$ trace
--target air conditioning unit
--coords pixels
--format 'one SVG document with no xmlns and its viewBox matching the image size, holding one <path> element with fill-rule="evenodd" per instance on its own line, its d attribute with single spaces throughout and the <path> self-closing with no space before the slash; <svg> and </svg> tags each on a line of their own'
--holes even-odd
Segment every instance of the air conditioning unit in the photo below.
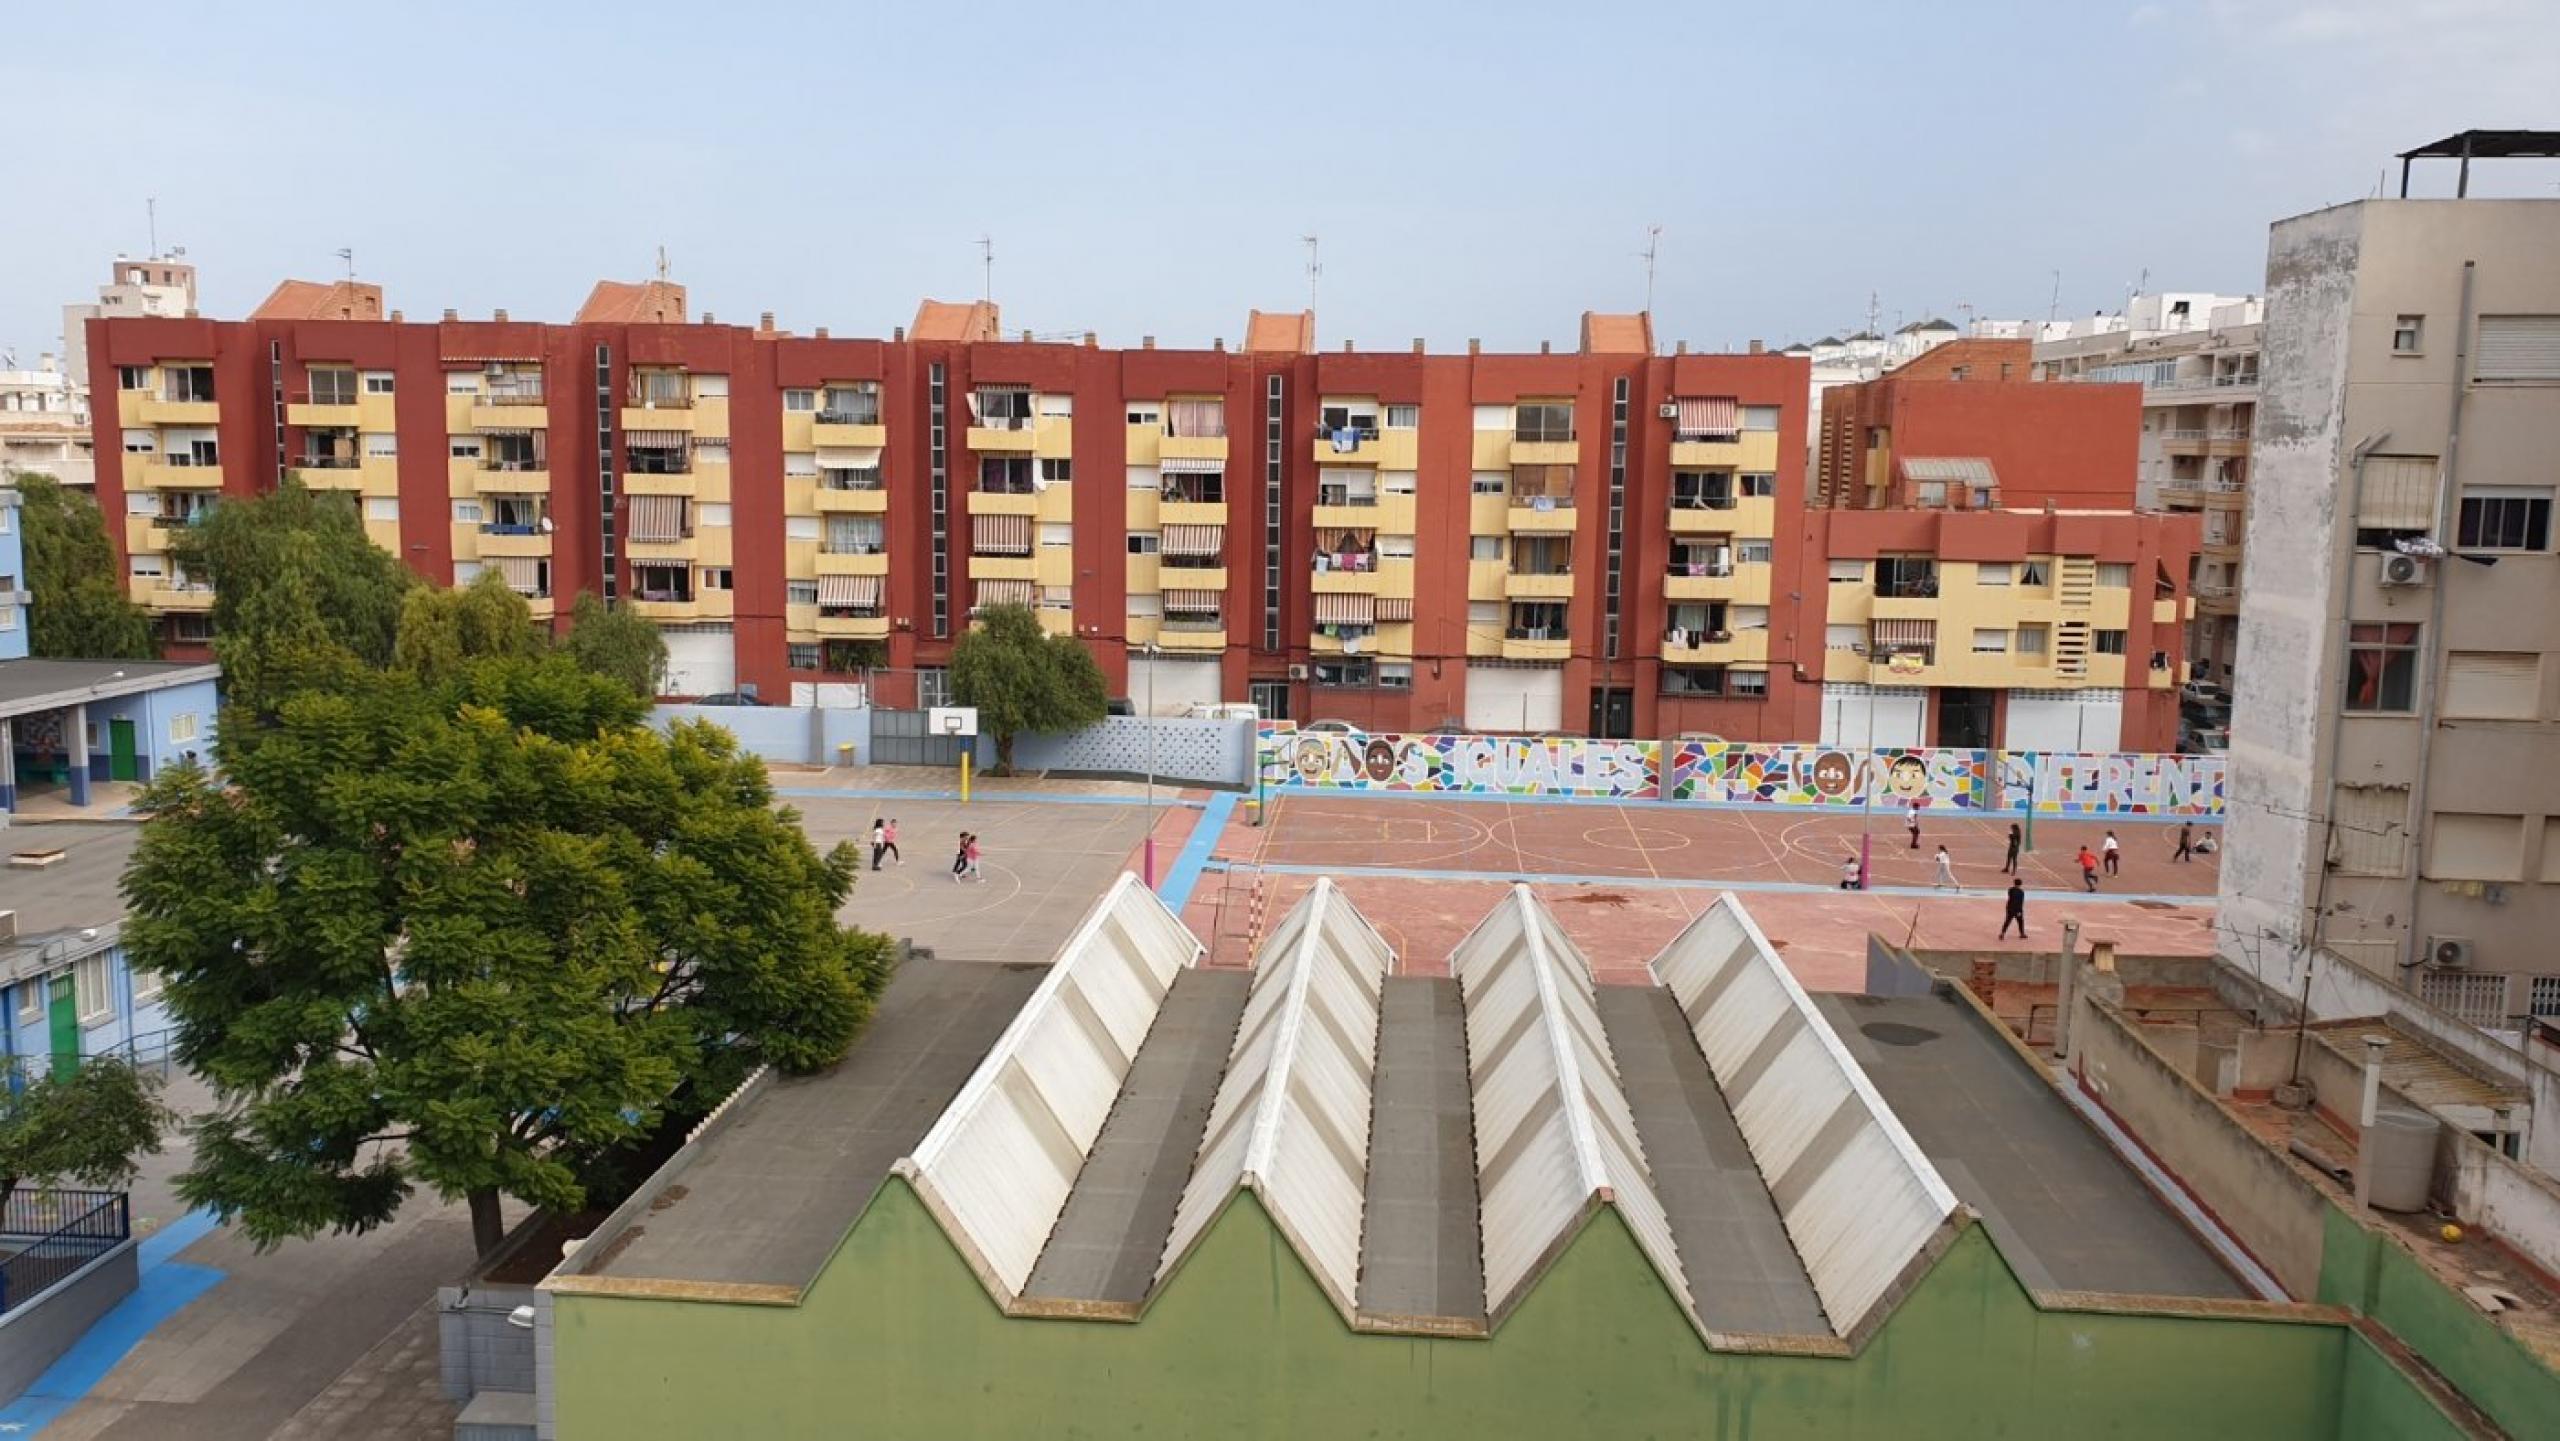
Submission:
<svg viewBox="0 0 2560 1441">
<path fill-rule="evenodd" d="M 2473 942 L 2466 938 L 2446 936 L 2432 936 L 2428 938 L 2427 964 L 2439 970 L 2461 970 L 2470 968 L 2473 952 Z"/>
<path fill-rule="evenodd" d="M 1287 678 L 1292 681 L 1306 681 L 1309 677 L 1309 667 L 1304 664 L 1292 664 L 1287 667 Z"/>
<path fill-rule="evenodd" d="M 2400 553 L 2387 553 L 2382 558 L 2379 580 L 2381 586 L 2399 588 L 2414 587 L 2426 584 L 2428 577 L 2428 562 L 2421 557 Z"/>
<path fill-rule="evenodd" d="M 1675 401 L 1665 401 L 1659 406 L 1658 411 L 1659 418 L 1666 420 L 1677 420 L 1679 413 L 1679 407 Z"/>
</svg>

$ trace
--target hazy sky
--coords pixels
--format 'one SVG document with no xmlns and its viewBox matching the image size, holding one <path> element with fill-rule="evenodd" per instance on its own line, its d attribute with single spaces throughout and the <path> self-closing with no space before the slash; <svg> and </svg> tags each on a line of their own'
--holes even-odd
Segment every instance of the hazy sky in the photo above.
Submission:
<svg viewBox="0 0 2560 1441">
<path fill-rule="evenodd" d="M 332 277 L 339 247 L 405 311 L 566 319 L 596 277 L 645 277 L 662 243 L 697 312 L 883 335 L 924 297 L 973 298 L 981 285 L 976 237 L 992 234 L 1006 325 L 1184 346 L 1240 338 L 1245 310 L 1304 304 L 1304 233 L 1322 236 L 1321 339 L 1377 346 L 1572 343 L 1581 310 L 1641 307 L 1645 227 L 1661 224 L 1657 335 L 1711 349 L 1858 326 L 1875 291 L 1886 325 L 1928 314 L 2034 315 L 2079 314 L 2116 306 L 2147 269 L 2154 287 L 2256 291 L 2270 219 L 2371 193 L 2395 151 L 2466 127 L 2560 126 L 2560 0 L 2034 0 L 2030 3 L 1626 4 L 1065 4 L 433 3 L 294 4 L 13 5 L 0 65 L 12 133 L 0 251 L 0 347 L 52 349 L 62 302 L 88 298 L 114 252 L 145 250 L 144 197 L 157 196 L 160 237 L 200 265 L 207 314 L 241 316 L 282 276 Z M 2476 171 L 2475 193 L 2560 195 L 2560 165 L 2513 162 Z"/>
</svg>

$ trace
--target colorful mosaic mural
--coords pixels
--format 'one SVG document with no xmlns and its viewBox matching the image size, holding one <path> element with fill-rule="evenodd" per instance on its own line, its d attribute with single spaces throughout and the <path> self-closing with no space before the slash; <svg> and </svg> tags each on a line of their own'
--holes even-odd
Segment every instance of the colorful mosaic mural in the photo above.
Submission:
<svg viewBox="0 0 2560 1441">
<path fill-rule="evenodd" d="M 2224 756 L 2122 753 L 2001 752 L 2002 785 L 2009 807 L 2022 808 L 2030 795 L 2038 814 L 2079 815 L 2153 815 L 2220 818 L 2225 812 L 2227 768 Z"/>
<path fill-rule="evenodd" d="M 1984 809 L 1992 805 L 1990 752 L 1968 750 L 1882 748 L 1871 751 L 1814 745 L 1682 742 L 1674 746 L 1671 798 L 1745 804 L 1856 806 L 1871 798 L 1879 805 L 1904 806 L 1917 799 L 1925 808 Z"/>
<path fill-rule="evenodd" d="M 1658 797 L 1658 744 L 1648 741 L 1523 738 L 1452 734 L 1414 736 L 1352 732 L 1299 732 L 1266 727 L 1263 734 L 1264 782 L 1270 788 L 1321 788 L 1398 792 L 1649 799 Z"/>
</svg>

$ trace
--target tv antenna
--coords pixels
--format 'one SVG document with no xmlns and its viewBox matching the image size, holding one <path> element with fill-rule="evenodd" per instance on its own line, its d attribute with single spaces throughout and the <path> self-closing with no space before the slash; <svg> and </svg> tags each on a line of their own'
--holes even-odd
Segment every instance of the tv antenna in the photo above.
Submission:
<svg viewBox="0 0 2560 1441">
<path fill-rule="evenodd" d="M 2052 280 L 2052 288 L 2048 311 L 2048 322 L 2058 319 L 2059 296 L 2061 277 L 2061 272 L 2057 269 L 2051 272 Z"/>
<path fill-rule="evenodd" d="M 154 259 L 159 258 L 159 249 L 157 244 L 156 221 L 156 197 L 146 197 L 147 232 L 149 239 L 149 256 Z"/>
<path fill-rule="evenodd" d="M 1305 269 L 1308 285 L 1308 308 L 1311 313 L 1316 309 L 1320 277 L 1323 271 L 1320 255 L 1320 237 L 1313 233 L 1301 235 L 1300 239 L 1307 251 Z"/>
<path fill-rule="evenodd" d="M 355 275 L 354 252 L 351 247 L 341 247 L 333 253 L 344 263 L 347 279 L 352 280 Z"/>
<path fill-rule="evenodd" d="M 667 280 L 669 275 L 669 264 L 665 246 L 661 244 L 656 247 L 656 278 L 662 282 Z"/>
<path fill-rule="evenodd" d="M 1644 312 L 1649 318 L 1654 307 L 1655 283 L 1660 238 L 1664 228 L 1660 223 L 1647 226 L 1645 248 L 1637 254 L 1645 261 L 1645 275 L 1646 283 Z"/>
<path fill-rule="evenodd" d="M 991 235 L 983 234 L 976 242 L 982 253 L 982 300 L 992 303 L 992 280 L 993 252 Z"/>
</svg>

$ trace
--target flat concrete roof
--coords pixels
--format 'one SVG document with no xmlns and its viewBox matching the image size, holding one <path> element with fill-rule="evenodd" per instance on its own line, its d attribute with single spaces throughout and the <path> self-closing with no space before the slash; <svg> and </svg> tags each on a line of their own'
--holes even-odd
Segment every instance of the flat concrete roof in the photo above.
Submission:
<svg viewBox="0 0 2560 1441">
<path fill-rule="evenodd" d="M 0 910 L 15 910 L 21 940 L 50 932 L 114 925 L 124 918 L 128 910 L 120 889 L 122 875 L 139 837 L 141 827 L 132 823 L 96 822 L 15 823 L 0 831 L 0 858 L 22 852 L 61 849 L 64 858 L 39 870 L 0 866 Z"/>
<path fill-rule="evenodd" d="M 220 677 L 219 667 L 212 664 L 121 660 L 70 660 L 31 658 L 0 662 L 0 716 L 12 716 Z"/>
<path fill-rule="evenodd" d="M 1250 989 L 1249 973 L 1188 968 L 1178 973 L 1125 1078 L 1117 1100 L 1078 1176 L 1057 1222 L 1024 1288 L 1026 1296 L 1138 1303 L 1153 1282 L 1186 1183 L 1195 1162 Z"/>
<path fill-rule="evenodd" d="M 1832 1329 L 1767 1187 L 1675 997 L 1666 988 L 1598 987 L 1595 999 L 1652 1174 L 1702 1323 L 1715 1330 L 1768 1335 L 1830 1335 Z"/>
<path fill-rule="evenodd" d="M 1457 981 L 1443 977 L 1391 976 L 1383 982 L 1368 1161 L 1358 1307 L 1374 1314 L 1483 1320 L 1486 1314 L 1464 1007 Z"/>
<path fill-rule="evenodd" d="M 2131 1168 L 1971 1009 L 1942 993 L 1904 998 L 1822 993 L 1814 1000 L 1917 1143 L 1960 1198 L 1979 1212 L 2008 1262 L 2031 1289 L 2244 1299 L 2251 1295 Z"/>
<path fill-rule="evenodd" d="M 901 967 L 864 1033 L 837 1066 L 810 1076 L 782 1079 L 741 1103 L 702 1139 L 690 1164 L 674 1176 L 653 1204 L 617 1234 L 591 1236 L 569 1269 L 586 1275 L 800 1287 L 809 1285 L 898 1158 L 911 1152 L 1036 986 L 1046 967 L 915 960 Z"/>
</svg>

